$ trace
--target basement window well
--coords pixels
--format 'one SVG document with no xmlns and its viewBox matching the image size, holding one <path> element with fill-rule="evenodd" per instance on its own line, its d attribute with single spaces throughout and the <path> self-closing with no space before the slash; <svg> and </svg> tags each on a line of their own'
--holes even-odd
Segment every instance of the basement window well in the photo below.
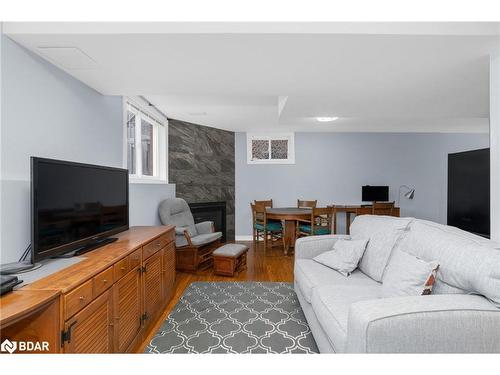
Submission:
<svg viewBox="0 0 500 375">
<path fill-rule="evenodd" d="M 247 164 L 295 164 L 294 145 L 294 133 L 264 134 L 247 133 Z"/>
</svg>

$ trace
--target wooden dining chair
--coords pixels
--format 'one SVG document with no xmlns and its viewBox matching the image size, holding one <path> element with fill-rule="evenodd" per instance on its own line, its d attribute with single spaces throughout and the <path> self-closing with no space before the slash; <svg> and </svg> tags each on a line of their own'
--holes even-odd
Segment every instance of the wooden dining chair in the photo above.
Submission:
<svg viewBox="0 0 500 375">
<path fill-rule="evenodd" d="M 274 242 L 281 240 L 283 249 L 285 249 L 284 235 L 283 226 L 281 222 L 276 220 L 271 221 L 267 219 L 266 209 L 268 208 L 265 203 L 256 203 L 252 204 L 251 202 L 251 207 L 253 219 L 253 240 L 255 245 L 262 237 L 264 244 L 264 251 L 266 252 L 268 245 L 268 241 L 271 240 L 271 248 Z"/>
<path fill-rule="evenodd" d="M 254 200 L 254 204 L 262 206 L 266 208 L 273 208 L 273 200 L 271 199 L 267 200 Z M 280 220 L 276 220 L 270 219 L 272 220 L 268 220 L 268 222 L 277 222 L 281 223 L 281 221 Z"/>
<path fill-rule="evenodd" d="M 337 234 L 337 213 L 338 213 L 336 208 L 339 207 L 343 207 L 345 206 L 333 205 L 329 205 L 326 207 L 330 209 L 334 212 L 332 214 L 331 233 L 333 234 Z"/>
<path fill-rule="evenodd" d="M 254 204 L 258 205 L 256 204 L 262 205 L 267 208 L 272 208 L 273 206 L 273 200 L 271 199 L 269 200 L 254 200 Z"/>
<path fill-rule="evenodd" d="M 372 208 L 372 214 L 375 215 L 382 215 L 393 216 L 394 214 L 394 208 L 395 202 L 374 202 Z"/>
<path fill-rule="evenodd" d="M 323 208 L 313 207 L 311 210 L 311 214 L 310 219 L 298 220 L 296 228 L 296 237 L 298 238 L 302 236 L 326 235 L 332 233 L 332 226 L 335 214 L 335 206 L 329 206 Z"/>
<path fill-rule="evenodd" d="M 299 200 L 298 198 L 297 203 L 297 208 L 312 208 L 317 206 L 317 200 Z"/>
</svg>

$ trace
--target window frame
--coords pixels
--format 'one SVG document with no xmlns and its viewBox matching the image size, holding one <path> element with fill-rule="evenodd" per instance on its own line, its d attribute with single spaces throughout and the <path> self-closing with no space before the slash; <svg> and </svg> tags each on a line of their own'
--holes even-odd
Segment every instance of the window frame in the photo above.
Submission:
<svg viewBox="0 0 500 375">
<path fill-rule="evenodd" d="M 136 169 L 134 174 L 129 172 L 129 183 L 158 184 L 168 184 L 168 120 L 148 109 L 143 101 L 124 97 L 123 102 L 123 167 L 128 170 L 128 111 L 134 113 L 135 117 L 135 161 Z M 142 121 L 143 119 L 153 126 L 153 176 L 142 174 Z"/>
<path fill-rule="evenodd" d="M 295 152 L 294 137 L 294 133 L 247 133 L 247 164 L 255 164 L 259 165 L 266 164 L 295 164 Z M 252 159 L 252 140 L 265 140 L 269 141 L 269 159 Z M 271 151 L 271 140 L 287 140 L 288 142 L 287 159 L 271 159 L 272 154 Z"/>
</svg>

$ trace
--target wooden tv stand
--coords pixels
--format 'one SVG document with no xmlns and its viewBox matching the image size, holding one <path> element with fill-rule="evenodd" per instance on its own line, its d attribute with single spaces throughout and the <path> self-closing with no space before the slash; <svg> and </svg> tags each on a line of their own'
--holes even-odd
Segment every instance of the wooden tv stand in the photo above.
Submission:
<svg viewBox="0 0 500 375">
<path fill-rule="evenodd" d="M 14 341 L 48 342 L 48 352 L 59 353 L 120 353 L 136 351 L 151 330 L 174 293 L 175 279 L 175 235 L 173 226 L 159 226 L 157 227 L 134 227 L 117 235 L 118 241 L 95 250 L 84 255 L 85 259 L 78 263 L 5 295 L 0 298 L 0 343 L 7 339 Z"/>
</svg>

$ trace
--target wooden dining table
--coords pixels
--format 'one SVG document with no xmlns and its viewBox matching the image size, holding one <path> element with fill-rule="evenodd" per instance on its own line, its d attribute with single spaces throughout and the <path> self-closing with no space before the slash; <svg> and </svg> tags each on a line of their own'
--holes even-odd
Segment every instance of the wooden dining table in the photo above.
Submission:
<svg viewBox="0 0 500 375">
<path fill-rule="evenodd" d="M 290 248 L 295 246 L 296 234 L 296 220 L 306 220 L 310 219 L 311 215 L 311 208 L 284 207 L 282 208 L 267 208 L 266 213 L 267 219 L 280 220 L 285 222 L 284 229 L 284 233 L 285 255 L 287 255 Z"/>
</svg>

